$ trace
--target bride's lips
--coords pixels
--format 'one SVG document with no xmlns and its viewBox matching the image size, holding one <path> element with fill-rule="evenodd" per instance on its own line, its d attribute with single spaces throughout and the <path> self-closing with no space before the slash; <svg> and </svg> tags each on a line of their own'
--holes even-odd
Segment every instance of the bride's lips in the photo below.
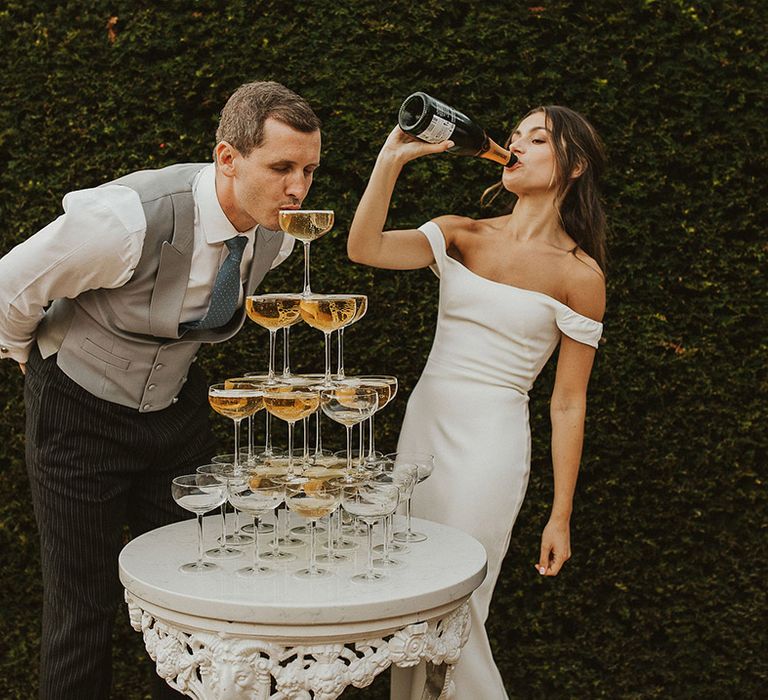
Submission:
<svg viewBox="0 0 768 700">
<path fill-rule="evenodd" d="M 510 166 L 505 166 L 505 169 L 509 171 L 515 170 L 522 166 L 523 164 L 518 160 L 516 163 Z"/>
</svg>

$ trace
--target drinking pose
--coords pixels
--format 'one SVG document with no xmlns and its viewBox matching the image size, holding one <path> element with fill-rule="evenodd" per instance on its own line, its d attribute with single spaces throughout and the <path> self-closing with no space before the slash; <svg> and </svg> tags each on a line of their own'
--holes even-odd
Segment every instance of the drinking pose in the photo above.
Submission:
<svg viewBox="0 0 768 700">
<path fill-rule="evenodd" d="M 516 127 L 505 144 L 518 161 L 502 170 L 501 179 L 487 194 L 505 190 L 516 196 L 515 204 L 502 216 L 476 220 L 459 216 L 440 216 L 416 229 L 383 231 L 393 189 L 404 164 L 418 157 L 447 151 L 454 143 L 426 144 L 395 128 L 384 143 L 354 218 L 348 241 L 348 255 L 353 261 L 388 269 L 411 269 L 431 266 L 440 279 L 440 297 L 435 338 L 425 369 L 408 402 L 397 450 L 417 450 L 435 454 L 434 476 L 413 495 L 414 515 L 459 527 L 479 539 L 488 553 L 488 576 L 471 598 L 471 635 L 455 671 L 456 697 L 499 700 L 507 697 L 484 628 L 493 591 L 527 485 L 530 461 L 528 390 L 559 343 L 559 351 L 551 408 L 554 499 L 535 566 L 541 576 L 556 576 L 571 554 L 569 524 L 582 446 L 588 382 L 602 326 L 605 303 L 604 260 L 605 219 L 596 188 L 604 161 L 600 138 L 580 114 L 559 105 L 533 109 Z"/>
<path fill-rule="evenodd" d="M 208 424 L 207 382 L 194 364 L 200 343 L 221 342 L 233 336 L 244 323 L 243 299 L 254 291 L 269 270 L 288 256 L 294 240 L 278 230 L 279 209 L 301 208 L 320 158 L 320 122 L 305 100 L 277 82 L 255 82 L 242 85 L 225 104 L 218 127 L 212 163 L 189 163 L 131 173 L 97 188 L 69 192 L 63 199 L 64 214 L 0 259 L 0 357 L 16 360 L 25 372 L 27 464 L 35 513 L 40 533 L 44 596 L 40 689 L 42 699 L 109 697 L 112 625 L 121 595 L 117 562 L 125 521 L 135 535 L 185 516 L 171 499 L 171 479 L 209 461 L 214 451 Z"/>
</svg>

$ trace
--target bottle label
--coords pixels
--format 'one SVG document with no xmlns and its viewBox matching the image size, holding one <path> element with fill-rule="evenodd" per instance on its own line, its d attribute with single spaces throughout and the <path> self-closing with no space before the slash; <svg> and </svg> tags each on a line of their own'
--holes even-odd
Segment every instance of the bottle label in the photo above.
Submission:
<svg viewBox="0 0 768 700">
<path fill-rule="evenodd" d="M 424 131 L 418 134 L 418 138 L 429 143 L 439 143 L 450 138 L 455 128 L 455 124 L 439 116 L 434 115 L 430 123 Z"/>
</svg>

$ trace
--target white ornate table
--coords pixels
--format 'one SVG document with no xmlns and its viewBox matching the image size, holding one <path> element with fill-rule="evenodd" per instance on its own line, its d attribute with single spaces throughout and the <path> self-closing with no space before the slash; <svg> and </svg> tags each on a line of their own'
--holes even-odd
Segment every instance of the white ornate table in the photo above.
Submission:
<svg viewBox="0 0 768 700">
<path fill-rule="evenodd" d="M 406 698 L 412 669 L 422 660 L 427 660 L 427 684 L 423 698 L 453 698 L 452 672 L 469 632 L 468 598 L 486 575 L 486 551 L 473 537 L 453 528 L 415 519 L 413 528 L 429 535 L 426 542 L 410 544 L 408 552 L 396 555 L 406 566 L 387 571 L 387 580 L 363 585 L 349 580 L 352 573 L 365 569 L 364 540 L 349 562 L 332 566 L 336 576 L 310 581 L 292 576 L 305 560 L 302 550 L 295 550 L 300 560 L 276 566 L 278 574 L 254 582 L 234 575 L 234 570 L 250 563 L 250 549 L 246 548 L 243 557 L 218 561 L 223 571 L 197 575 L 179 573 L 179 564 L 195 558 L 196 532 L 194 519 L 157 529 L 132 540 L 121 552 L 119 566 L 132 626 L 143 634 L 145 645 L 160 675 L 176 690 L 199 700 L 281 700 L 290 698 L 324 700 L 336 699 L 347 686 L 366 687 L 384 670 L 392 666 L 392 700 Z M 210 547 L 220 529 L 219 516 L 205 517 L 206 547 Z M 267 545 L 271 535 L 261 538 L 260 545 Z"/>
</svg>

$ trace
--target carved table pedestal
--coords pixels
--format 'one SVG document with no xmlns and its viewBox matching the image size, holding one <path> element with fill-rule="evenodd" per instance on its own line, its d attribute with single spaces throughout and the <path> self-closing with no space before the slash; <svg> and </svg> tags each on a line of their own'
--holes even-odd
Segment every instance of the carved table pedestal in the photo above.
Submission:
<svg viewBox="0 0 768 700">
<path fill-rule="evenodd" d="M 426 542 L 409 544 L 409 551 L 395 555 L 404 566 L 386 571 L 387 579 L 369 584 L 351 582 L 349 576 L 365 568 L 364 541 L 347 562 L 330 566 L 335 575 L 317 580 L 299 579 L 292 574 L 306 564 L 306 547 L 295 550 L 298 560 L 276 566 L 275 575 L 254 581 L 236 576 L 233 572 L 251 562 L 248 547 L 241 558 L 218 560 L 220 571 L 202 574 L 184 574 L 178 571 L 179 564 L 194 559 L 196 536 L 194 520 L 169 525 L 140 536 L 128 544 L 120 554 L 120 573 L 132 625 L 142 636 L 159 675 L 180 692 L 200 700 L 333 700 L 348 686 L 365 687 L 386 668 L 393 667 L 392 700 L 407 700 L 408 672 L 422 660 L 427 661 L 427 682 L 423 698 L 453 698 L 452 672 L 469 632 L 468 598 L 484 579 L 486 567 L 485 551 L 475 539 L 455 529 L 414 518 L 414 528 L 429 535 Z M 212 546 L 222 524 L 217 516 L 205 518 L 206 547 Z M 260 549 L 267 549 L 272 536 L 263 536 Z"/>
</svg>

